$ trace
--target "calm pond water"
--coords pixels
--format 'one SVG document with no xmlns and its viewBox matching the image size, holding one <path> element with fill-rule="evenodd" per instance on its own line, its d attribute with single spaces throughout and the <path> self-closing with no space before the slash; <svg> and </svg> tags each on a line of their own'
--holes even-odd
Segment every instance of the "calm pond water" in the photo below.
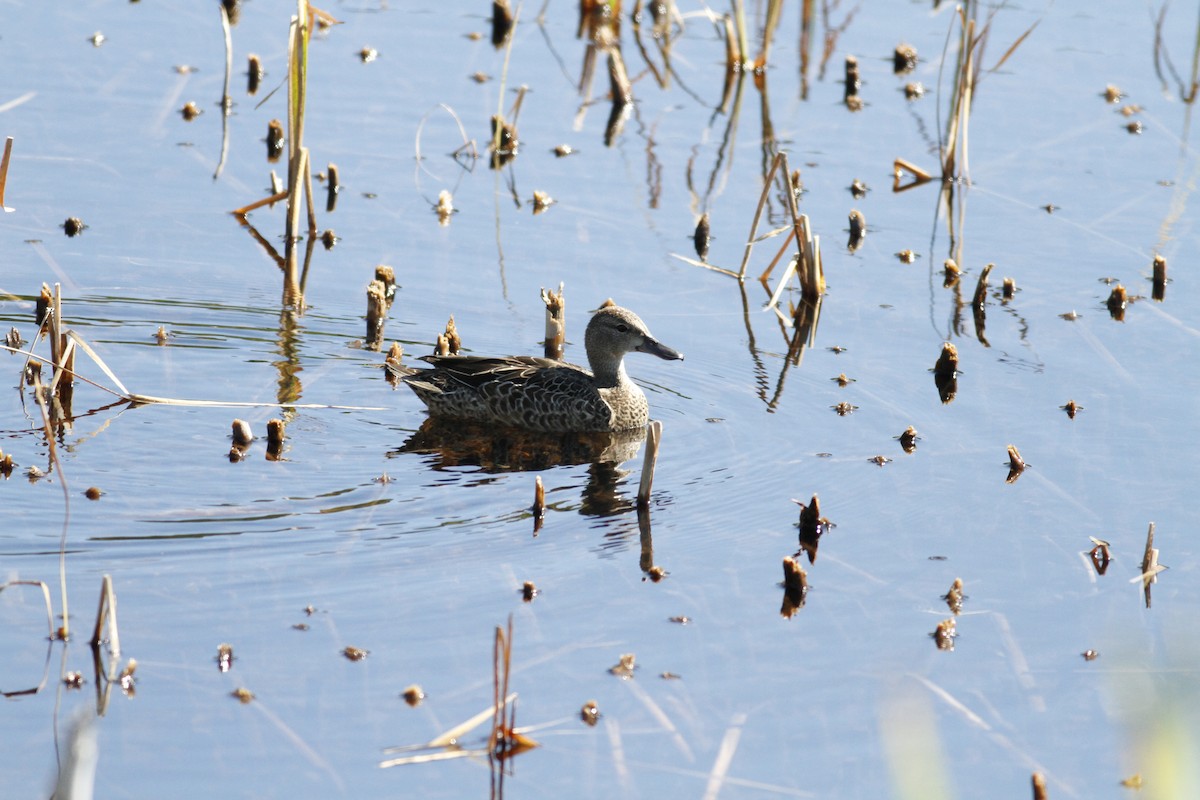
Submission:
<svg viewBox="0 0 1200 800">
<path fill-rule="evenodd" d="M 657 85 L 624 8 L 620 41 L 635 101 L 622 130 L 605 143 L 609 82 L 602 56 L 587 99 L 578 91 L 586 47 L 573 3 L 525 4 L 507 52 L 490 45 L 489 4 L 342 2 L 324 8 L 343 23 L 313 36 L 305 140 L 318 171 L 336 163 L 343 187 L 334 212 L 317 216 L 341 241 L 313 254 L 303 315 L 283 310 L 277 264 L 229 212 L 267 194 L 266 124 L 286 117 L 284 80 L 291 2 L 247 1 L 232 32 L 234 105 L 220 177 L 224 48 L 216 3 L 99 1 L 70 4 L 9 2 L 1 45 L 0 135 L 16 139 L 0 223 L 0 326 L 34 339 L 34 300 L 43 281 L 63 285 L 63 317 L 133 393 L 262 406 L 111 406 L 113 396 L 79 382 L 53 471 L 31 392 L 19 389 L 23 357 L 4 357 L 10 390 L 0 402 L 0 447 L 18 466 L 0 485 L 2 578 L 46 581 L 57 612 L 65 481 L 71 642 L 47 643 L 40 590 L 16 585 L 0 593 L 1 778 L 8 797 L 49 796 L 73 720 L 97 715 L 98 685 L 88 644 L 102 575 L 114 577 L 123 657 L 138 660 L 132 697 L 114 685 L 95 724 L 97 797 L 488 797 L 492 780 L 484 757 L 380 769 L 387 747 L 422 744 L 491 705 L 493 629 L 513 616 L 517 721 L 543 746 L 509 761 L 507 797 L 1028 797 L 1031 772 L 1044 772 L 1051 797 L 1127 797 L 1122 781 L 1140 773 L 1147 798 L 1197 797 L 1198 486 L 1200 298 L 1191 261 L 1200 244 L 1193 199 L 1199 169 L 1190 106 L 1179 99 L 1196 36 L 1190 11 L 1167 9 L 1155 69 L 1157 6 L 1049 3 L 995 8 L 969 125 L 970 188 L 958 187 L 955 240 L 938 205 L 938 181 L 893 194 L 892 161 L 900 157 L 936 174 L 955 46 L 941 59 L 955 11 L 926 3 L 831 5 L 817 20 L 802 68 L 800 4 L 785 4 L 762 90 L 747 79 L 722 108 L 725 38 L 699 3 L 680 3 L 668 86 Z M 533 473 L 487 470 L 404 449 L 427 416 L 416 398 L 382 380 L 382 355 L 362 348 L 365 288 L 377 263 L 394 266 L 400 287 L 385 332 L 413 358 L 429 352 L 451 313 L 470 353 L 539 353 L 544 318 L 539 289 L 566 284 L 568 358 L 579 362 L 587 311 L 610 297 L 634 310 L 687 361 L 628 360 L 664 430 L 646 532 L 632 509 L 641 461 L 545 467 L 546 523 L 532 536 Z M 803 177 L 801 205 L 821 239 L 828 288 L 814 340 L 797 364 L 764 289 L 693 265 L 692 235 L 701 212 L 712 218 L 711 264 L 737 269 L 771 157 L 782 150 Z M 798 553 L 796 504 L 816 493 L 829 520 L 804 607 L 783 619 L 781 558 Z M 522 87 L 518 156 L 502 171 L 487 168 L 488 119 Z M 260 439 L 239 464 L 227 459 L 230 421 L 244 417 L 261 437 L 274 416 L 288 420 L 285 459 L 268 462 Z M 932 639 L 955 577 L 967 594 L 951 653 Z M 931 371 L 946 340 L 961 354 L 957 395 L 944 405 Z M 1147 609 L 1138 577 L 1149 522 L 1164 565 Z M 971 316 L 971 294 L 984 264 L 994 263 L 982 337 Z M 265 242 L 281 249 L 282 204 L 249 215 Z M 862 111 L 845 107 L 845 56 L 858 57 Z M 1106 278 L 1118 278 L 1137 299 L 1114 321 Z M 920 54 L 912 74 L 893 75 L 892 50 L 907 42 Z M 267 72 L 258 95 L 246 95 L 247 54 L 259 54 Z M 1114 560 L 1102 576 L 1088 559 L 1092 536 L 1109 542 Z M 953 253 L 965 271 L 959 295 L 943 287 L 942 262 Z M 464 144 L 456 118 L 483 155 L 467 169 L 448 155 Z M 868 235 L 853 253 L 846 248 L 851 209 L 866 216 Z M 1170 265 L 1164 301 L 1150 299 L 1154 255 Z M 458 212 L 441 227 L 432 206 L 447 189 Z M 1031 466 L 1006 484 L 1010 443 Z M 776 239 L 755 248 L 749 273 L 763 272 Z M 637 655 L 632 680 L 607 671 L 626 653 Z M 82 355 L 78 371 L 104 386 L 112 382 Z M 921 436 L 910 455 L 895 440 L 911 424 Z M 413 709 L 400 696 L 414 682 L 428 697 Z M 233 645 L 232 670 L 217 669 L 218 644 Z M 578 713 L 591 699 L 602 716 L 589 728 Z M 663 58 L 643 28 L 642 44 L 660 72 Z M 89 226 L 71 239 L 61 229 L 68 216 Z M 557 202 L 534 216 L 535 190 Z M 906 101 L 903 86 L 917 80 L 926 95 Z M 777 195 L 762 230 L 781 224 Z M 204 112 L 188 123 L 178 111 L 189 101 Z M 83 673 L 82 691 L 63 685 L 68 671 Z M 749 3 L 753 41 L 763 12 Z M 480 747 L 486 722 L 463 741 Z"/>
</svg>

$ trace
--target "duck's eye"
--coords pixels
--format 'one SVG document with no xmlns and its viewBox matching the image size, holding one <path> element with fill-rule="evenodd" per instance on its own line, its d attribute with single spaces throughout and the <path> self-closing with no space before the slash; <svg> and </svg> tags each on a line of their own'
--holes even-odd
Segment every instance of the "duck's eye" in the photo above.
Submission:
<svg viewBox="0 0 1200 800">
<path fill-rule="evenodd" d="M 617 330 L 622 333 L 628 333 L 630 329 L 626 324 L 622 323 L 617 325 Z"/>
</svg>

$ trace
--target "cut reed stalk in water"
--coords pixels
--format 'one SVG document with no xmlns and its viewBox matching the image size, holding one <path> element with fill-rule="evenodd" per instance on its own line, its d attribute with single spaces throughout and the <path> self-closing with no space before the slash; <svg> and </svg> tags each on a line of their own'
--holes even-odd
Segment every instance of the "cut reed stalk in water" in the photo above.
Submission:
<svg viewBox="0 0 1200 800">
<path fill-rule="evenodd" d="M 972 307 L 977 311 L 983 309 L 986 303 L 986 294 L 988 286 L 988 280 L 991 270 L 995 267 L 994 263 L 989 263 L 983 268 L 976 285 L 972 303 Z"/>
<path fill-rule="evenodd" d="M 646 448 L 637 499 L 638 508 L 648 508 L 659 446 L 662 432 L 662 422 L 657 420 L 653 420 L 647 425 Z"/>
<path fill-rule="evenodd" d="M 383 282 L 378 280 L 374 280 L 368 285 L 367 292 L 366 335 L 364 345 L 365 349 L 378 351 L 382 344 L 387 308 L 386 288 Z"/>
<path fill-rule="evenodd" d="M 533 505 L 531 509 L 534 519 L 534 533 L 536 534 L 540 528 L 545 516 L 545 492 L 544 485 L 540 476 L 535 477 L 535 496 Z"/>
<path fill-rule="evenodd" d="M 561 281 L 557 292 L 541 288 L 541 298 L 545 306 L 545 321 L 544 354 L 547 359 L 561 360 L 564 354 L 565 334 L 565 308 L 564 285 Z"/>
<path fill-rule="evenodd" d="M 271 418 L 267 424 L 267 442 L 266 459 L 272 461 L 277 461 L 281 458 L 283 446 L 285 430 L 285 424 L 283 420 L 278 418 Z"/>
<path fill-rule="evenodd" d="M 266 138 L 267 156 L 269 162 L 274 163 L 278 162 L 284 151 L 285 137 L 283 126 L 281 121 L 277 119 L 272 119 L 268 124 L 268 129 Z"/>
<path fill-rule="evenodd" d="M 254 54 L 248 55 L 247 74 L 247 94 L 252 96 L 256 94 L 260 83 L 265 74 L 260 58 Z"/>
<path fill-rule="evenodd" d="M 341 188 L 339 178 L 337 164 L 329 163 L 327 167 L 327 193 L 326 212 L 331 213 L 335 210 L 337 198 Z"/>
<path fill-rule="evenodd" d="M 1033 772 L 1031 779 L 1033 796 L 1033 800 L 1048 800 L 1045 778 L 1043 774 L 1039 772 Z"/>
<path fill-rule="evenodd" d="M 783 558 L 784 586 L 784 598 L 781 606 L 780 615 L 789 620 L 805 604 L 808 588 L 806 572 L 795 558 L 789 556 Z"/>
<path fill-rule="evenodd" d="M 446 341 L 447 349 L 449 355 L 459 355 L 462 347 L 462 342 L 457 330 L 453 315 L 451 315 L 448 320 L 444 333 L 444 337 Z"/>
<path fill-rule="evenodd" d="M 105 629 L 107 629 L 109 648 L 113 658 L 119 658 L 121 652 L 117 616 L 117 607 L 115 593 L 112 580 L 110 575 L 106 574 L 102 576 L 102 583 L 96 620 L 90 644 L 95 648 L 102 643 Z"/>
<path fill-rule="evenodd" d="M 232 440 L 235 445 L 242 446 L 248 446 L 255 438 L 253 434 L 249 423 L 241 419 L 235 419 L 232 423 L 231 427 L 232 431 Z"/>
<path fill-rule="evenodd" d="M 8 172 L 11 154 L 15 138 L 10 136 L 6 138 L 3 154 L 0 158 L 0 209 L 7 213 L 14 210 L 7 207 L 4 202 Z"/>
<path fill-rule="evenodd" d="M 1155 254 L 1152 265 L 1152 297 L 1155 301 L 1162 302 L 1165 297 L 1165 286 L 1167 282 L 1167 262 L 1164 256 Z M 2 204 L 2 197 L 0 197 L 0 204 Z"/>
<path fill-rule="evenodd" d="M 383 284 L 389 307 L 393 301 L 396 293 L 397 287 L 394 268 L 388 265 L 381 265 L 375 266 L 374 279 Z"/>
</svg>

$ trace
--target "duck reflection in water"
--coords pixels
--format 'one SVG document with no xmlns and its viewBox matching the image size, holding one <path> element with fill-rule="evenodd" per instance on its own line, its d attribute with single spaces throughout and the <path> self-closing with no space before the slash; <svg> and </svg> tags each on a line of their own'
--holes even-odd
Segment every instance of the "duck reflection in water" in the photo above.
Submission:
<svg viewBox="0 0 1200 800">
<path fill-rule="evenodd" d="M 470 466 L 489 474 L 546 470 L 553 467 L 589 464 L 587 483 L 583 491 L 580 513 L 589 516 L 608 516 L 628 512 L 636 507 L 635 498 L 623 496 L 618 490 L 619 481 L 630 473 L 620 465 L 636 458 L 646 432 L 642 428 L 611 432 L 546 433 L 518 428 L 434 417 L 430 417 L 400 448 L 387 454 L 393 456 L 409 453 L 431 455 L 430 468 L 437 471 Z"/>
</svg>

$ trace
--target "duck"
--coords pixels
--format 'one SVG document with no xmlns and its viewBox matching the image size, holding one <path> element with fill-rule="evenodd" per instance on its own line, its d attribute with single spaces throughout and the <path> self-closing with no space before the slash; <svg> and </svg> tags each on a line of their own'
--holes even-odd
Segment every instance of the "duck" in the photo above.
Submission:
<svg viewBox="0 0 1200 800">
<path fill-rule="evenodd" d="M 643 390 L 627 376 L 623 356 L 635 352 L 649 354 L 665 360 L 684 360 L 683 354 L 657 340 L 637 314 L 619 306 L 606 304 L 594 313 L 585 331 L 585 348 L 590 369 L 564 361 L 530 356 L 501 356 L 428 355 L 421 358 L 431 368 L 389 367 L 424 403 L 433 418 L 497 424 L 547 433 L 590 432 L 622 432 L 646 426 L 649 418 L 649 405 Z"/>
</svg>

